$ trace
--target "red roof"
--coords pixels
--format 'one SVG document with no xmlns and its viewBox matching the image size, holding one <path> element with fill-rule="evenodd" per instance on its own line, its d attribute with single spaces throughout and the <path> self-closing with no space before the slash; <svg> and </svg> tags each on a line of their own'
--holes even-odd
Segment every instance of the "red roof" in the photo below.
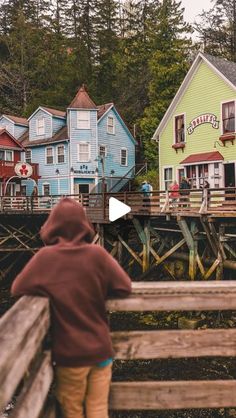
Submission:
<svg viewBox="0 0 236 418">
<path fill-rule="evenodd" d="M 216 161 L 220 161 L 224 160 L 224 157 L 218 151 L 215 151 L 211 152 L 197 154 L 193 154 L 189 156 L 180 163 L 181 164 L 191 164 L 205 162 Z"/>
<path fill-rule="evenodd" d="M 97 109 L 97 107 L 90 97 L 89 96 L 84 86 L 82 86 L 78 91 L 75 97 L 69 106 L 69 108 L 80 109 Z"/>
<path fill-rule="evenodd" d="M 51 108 L 46 107 L 44 106 L 41 107 L 50 113 L 55 116 L 64 117 L 66 116 L 66 112 Z"/>
<path fill-rule="evenodd" d="M 24 125 L 28 126 L 28 120 L 25 118 L 20 117 L 11 115 L 4 114 L 3 116 L 4 116 L 11 120 L 15 123 L 17 124 Z"/>
<path fill-rule="evenodd" d="M 108 103 L 106 104 L 105 104 L 97 106 L 98 112 L 98 119 L 100 119 L 107 110 L 113 106 L 113 103 Z"/>
<path fill-rule="evenodd" d="M 1 128 L 0 131 L 0 143 L 1 141 L 1 136 L 3 136 L 3 134 L 7 135 L 16 146 L 22 149 L 24 148 L 21 143 L 10 134 L 5 128 Z"/>
</svg>

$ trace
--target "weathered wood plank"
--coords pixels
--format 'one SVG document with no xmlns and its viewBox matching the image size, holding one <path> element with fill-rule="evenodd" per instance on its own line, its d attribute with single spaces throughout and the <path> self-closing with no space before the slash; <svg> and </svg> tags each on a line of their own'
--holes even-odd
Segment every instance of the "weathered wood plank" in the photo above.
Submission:
<svg viewBox="0 0 236 418">
<path fill-rule="evenodd" d="M 44 406 L 48 393 L 51 384 L 53 379 L 53 372 L 51 364 L 51 356 L 49 352 L 45 352 L 40 364 L 34 372 L 30 377 L 21 394 L 17 401 L 16 405 L 13 411 L 11 418 L 39 418 L 41 412 Z"/>
<path fill-rule="evenodd" d="M 152 311 L 199 310 L 236 310 L 236 281 L 224 281 L 222 282 L 165 282 L 161 283 L 147 282 L 138 282 L 132 284 L 133 291 L 131 296 L 126 299 L 115 299 L 107 302 L 107 309 L 111 311 Z"/>
<path fill-rule="evenodd" d="M 180 358 L 189 357 L 203 357 L 218 356 L 227 357 L 236 356 L 236 330 L 232 329 L 219 329 L 215 330 L 209 329 L 207 330 L 181 330 L 149 331 L 115 332 L 111 333 L 112 337 L 113 346 L 115 353 L 115 358 L 123 360 L 140 359 Z"/>
<path fill-rule="evenodd" d="M 127 382 L 113 383 L 111 387 L 110 402 L 111 409 L 118 410 L 164 410 L 177 409 L 200 408 L 220 408 L 236 406 L 236 380 L 231 380 L 227 381 L 219 380 L 217 381 L 199 381 L 155 382 Z"/>
<path fill-rule="evenodd" d="M 19 383 L 27 370 L 30 363 L 34 357 L 49 327 L 49 304 L 46 298 L 25 297 L 20 299 L 0 320 L 0 345 L 1 349 L 0 364 L 0 410 L 4 408 L 13 395 Z"/>
</svg>

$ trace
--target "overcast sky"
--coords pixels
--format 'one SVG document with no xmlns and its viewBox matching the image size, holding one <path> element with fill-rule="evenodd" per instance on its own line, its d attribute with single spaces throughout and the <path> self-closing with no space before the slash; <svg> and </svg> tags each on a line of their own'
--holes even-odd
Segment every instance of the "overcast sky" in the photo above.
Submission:
<svg viewBox="0 0 236 418">
<path fill-rule="evenodd" d="M 189 22 L 193 22 L 195 19 L 197 15 L 201 13 L 203 9 L 205 10 L 209 10 L 213 5 L 213 3 L 211 3 L 211 0 L 182 0 L 182 4 L 184 8 L 185 6 L 185 20 Z"/>
</svg>

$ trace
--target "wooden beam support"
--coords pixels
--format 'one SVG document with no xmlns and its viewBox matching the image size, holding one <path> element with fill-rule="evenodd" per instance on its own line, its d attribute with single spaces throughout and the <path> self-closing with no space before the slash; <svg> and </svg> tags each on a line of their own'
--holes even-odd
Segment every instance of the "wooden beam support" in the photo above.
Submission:
<svg viewBox="0 0 236 418">
<path fill-rule="evenodd" d="M 127 250 L 136 261 L 142 266 L 143 266 L 143 262 L 141 258 L 136 254 L 134 250 L 132 250 L 128 244 L 124 241 L 120 235 L 118 235 L 118 238 L 120 242 Z"/>
</svg>

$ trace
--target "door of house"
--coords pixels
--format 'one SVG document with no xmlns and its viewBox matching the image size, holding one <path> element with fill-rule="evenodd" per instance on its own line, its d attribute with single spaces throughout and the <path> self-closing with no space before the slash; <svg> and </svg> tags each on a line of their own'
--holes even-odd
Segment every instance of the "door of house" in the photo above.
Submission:
<svg viewBox="0 0 236 418">
<path fill-rule="evenodd" d="M 228 164 L 224 164 L 224 176 L 225 182 L 224 186 L 227 187 L 235 187 L 235 164 L 233 163 L 226 163 Z"/>
<path fill-rule="evenodd" d="M 89 184 L 79 183 L 75 183 L 74 188 L 74 193 L 77 194 L 85 194 L 89 193 Z"/>
</svg>

